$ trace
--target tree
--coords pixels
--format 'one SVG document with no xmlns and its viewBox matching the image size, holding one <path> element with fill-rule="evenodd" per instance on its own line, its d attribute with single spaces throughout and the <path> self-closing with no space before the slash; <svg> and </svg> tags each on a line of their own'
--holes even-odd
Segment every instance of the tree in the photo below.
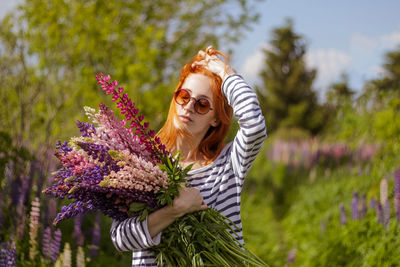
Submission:
<svg viewBox="0 0 400 267">
<path fill-rule="evenodd" d="M 338 82 L 332 84 L 329 89 L 327 93 L 327 103 L 334 106 L 334 108 L 340 107 L 342 105 L 346 103 L 351 103 L 352 98 L 355 93 L 355 91 L 350 88 L 349 83 L 349 78 L 347 74 L 343 74 Z"/>
<path fill-rule="evenodd" d="M 382 67 L 384 71 L 381 78 L 373 79 L 367 82 L 363 88 L 362 94 L 359 100 L 364 103 L 365 106 L 370 109 L 379 109 L 385 107 L 391 99 L 400 97 L 400 47 L 399 49 L 386 53 L 385 57 L 385 61 Z"/>
<path fill-rule="evenodd" d="M 284 26 L 276 28 L 272 31 L 273 38 L 270 42 L 271 48 L 264 49 L 265 57 L 265 66 L 260 75 L 263 82 L 263 86 L 257 88 L 259 93 L 261 105 L 266 118 L 270 131 L 275 131 L 279 128 L 293 128 L 302 129 L 312 134 L 316 134 L 322 129 L 325 112 L 323 108 L 318 105 L 316 95 L 313 90 L 312 85 L 316 75 L 316 70 L 306 68 L 304 57 L 306 50 L 306 46 L 304 38 L 300 35 L 294 32 L 292 20 L 287 19 Z"/>
<path fill-rule="evenodd" d="M 40 157 L 47 162 L 48 152 L 53 150 L 56 139 L 64 139 L 77 131 L 73 122 L 77 119 L 85 119 L 82 107 L 86 105 L 93 106 L 101 100 L 110 103 L 96 84 L 95 74 L 101 72 L 110 74 L 126 88 L 137 104 L 151 122 L 151 127 L 157 129 L 164 118 L 182 64 L 194 55 L 199 49 L 203 49 L 209 44 L 216 45 L 237 41 L 241 33 L 257 19 L 257 14 L 250 12 L 250 5 L 248 1 L 231 0 L 207 1 L 199 0 L 182 1 L 168 0 L 145 1 L 105 0 L 71 1 L 59 0 L 46 1 L 35 0 L 22 3 L 16 11 L 7 15 L 0 24 L 0 79 L 2 107 L 0 109 L 0 130 L 6 130 L 13 138 L 15 143 L 23 144 Z M 228 5 L 239 8 L 227 8 Z"/>
</svg>

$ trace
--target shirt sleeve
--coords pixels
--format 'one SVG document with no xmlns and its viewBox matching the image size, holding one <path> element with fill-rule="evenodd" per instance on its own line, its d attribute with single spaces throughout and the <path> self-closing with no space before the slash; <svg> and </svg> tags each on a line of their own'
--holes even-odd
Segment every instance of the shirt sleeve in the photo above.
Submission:
<svg viewBox="0 0 400 267">
<path fill-rule="evenodd" d="M 229 104 L 233 109 L 234 116 L 238 119 L 239 129 L 233 142 L 231 153 L 231 161 L 234 173 L 236 178 L 239 179 L 239 184 L 242 185 L 245 177 L 260 150 L 267 135 L 266 132 L 265 120 L 262 114 L 257 96 L 253 89 L 246 83 L 240 75 L 235 74 L 227 77 L 223 82 L 222 89 L 227 99 Z"/>
<path fill-rule="evenodd" d="M 144 249 L 150 247 L 155 246 L 159 244 L 161 239 L 161 233 L 158 234 L 153 238 L 150 236 L 147 224 L 147 216 L 144 221 L 140 222 L 139 220 L 139 216 L 120 221 L 114 220 L 111 226 L 110 232 L 112 241 L 117 250 L 122 251 L 133 251 L 137 249 Z"/>
</svg>

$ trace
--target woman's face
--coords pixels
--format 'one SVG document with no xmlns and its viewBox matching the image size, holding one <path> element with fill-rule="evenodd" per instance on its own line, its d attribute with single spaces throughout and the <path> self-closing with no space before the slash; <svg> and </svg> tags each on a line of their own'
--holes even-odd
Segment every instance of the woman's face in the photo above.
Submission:
<svg viewBox="0 0 400 267">
<path fill-rule="evenodd" d="M 179 123 L 185 130 L 195 137 L 203 138 L 210 126 L 217 126 L 215 111 L 213 103 L 213 95 L 210 86 L 210 78 L 202 74 L 190 74 L 185 80 L 181 88 L 187 90 L 190 94 L 192 98 L 186 105 L 182 105 L 176 104 L 177 110 L 177 115 Z M 210 102 L 211 109 L 205 114 L 200 114 L 196 112 L 194 106 L 195 102 L 194 98 L 197 100 L 201 98 L 206 99 Z"/>
</svg>

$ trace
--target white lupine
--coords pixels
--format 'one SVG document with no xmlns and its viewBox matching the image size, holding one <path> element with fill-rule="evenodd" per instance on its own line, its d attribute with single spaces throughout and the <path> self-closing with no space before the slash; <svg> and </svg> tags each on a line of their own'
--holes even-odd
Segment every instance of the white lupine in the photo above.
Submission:
<svg viewBox="0 0 400 267">
<path fill-rule="evenodd" d="M 383 207 L 388 199 L 388 187 L 387 178 L 386 180 L 385 178 L 381 180 L 380 185 L 380 202 L 382 206 Z"/>
</svg>

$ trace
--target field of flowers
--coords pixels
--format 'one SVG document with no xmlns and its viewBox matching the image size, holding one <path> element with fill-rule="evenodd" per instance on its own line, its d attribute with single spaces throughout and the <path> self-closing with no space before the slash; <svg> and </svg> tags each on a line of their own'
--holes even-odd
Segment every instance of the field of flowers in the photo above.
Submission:
<svg viewBox="0 0 400 267">
<path fill-rule="evenodd" d="M 270 137 L 249 176 L 243 202 L 243 222 L 248 245 L 267 262 L 274 266 L 400 266 L 400 241 L 398 237 L 400 230 L 400 156 L 398 152 L 400 147 L 400 120 L 392 115 L 400 107 L 390 100 L 390 104 L 379 110 L 358 112 L 353 109 L 349 109 L 337 117 L 332 131 L 316 139 L 304 140 L 282 140 L 278 137 Z"/>
<path fill-rule="evenodd" d="M 400 266 L 400 242 L 399 236 L 400 206 L 400 119 L 395 115 L 400 106 L 396 101 L 389 101 L 389 105 L 382 105 L 380 109 L 357 111 L 353 108 L 345 107 L 326 134 L 310 139 L 298 139 L 288 140 L 276 135 L 269 136 L 246 181 L 242 199 L 242 216 L 246 245 L 271 266 Z M 10 147 L 10 136 L 0 133 L 0 169 L 1 179 L 0 204 L 0 266 L 106 266 L 117 263 L 121 266 L 130 266 L 131 253 L 118 253 L 110 241 L 109 231 L 112 220 L 98 213 L 88 214 L 64 221 L 55 227 L 52 222 L 62 206 L 68 204 L 70 200 L 56 200 L 41 193 L 46 186 L 46 177 L 27 151 Z"/>
</svg>

